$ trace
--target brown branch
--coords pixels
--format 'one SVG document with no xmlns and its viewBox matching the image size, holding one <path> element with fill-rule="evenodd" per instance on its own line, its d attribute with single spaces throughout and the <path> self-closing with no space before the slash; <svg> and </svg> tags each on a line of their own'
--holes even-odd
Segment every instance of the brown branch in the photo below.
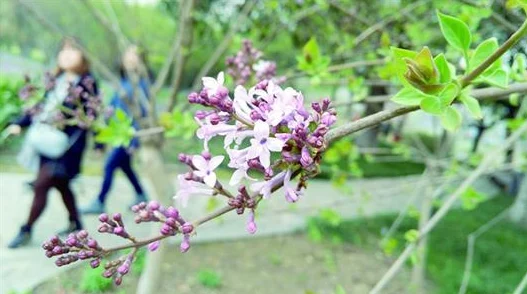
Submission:
<svg viewBox="0 0 527 294">
<path fill-rule="evenodd" d="M 362 32 L 354 41 L 354 46 L 358 45 L 364 41 L 376 32 L 380 30 L 389 24 L 408 14 L 412 11 L 421 6 L 428 3 L 430 1 L 428 0 L 421 1 L 415 2 L 411 4 L 394 14 L 390 17 L 386 18 L 371 26 Z"/>
<path fill-rule="evenodd" d="M 363 24 L 369 26 L 371 25 L 369 21 L 365 18 L 358 14 L 356 10 L 348 9 L 344 7 L 337 1 L 330 1 L 330 5 L 331 5 L 340 10 L 344 13 L 357 20 Z"/>
<path fill-rule="evenodd" d="M 201 68 L 193 82 L 192 87 L 194 90 L 198 88 L 201 82 L 202 77 L 206 76 L 214 65 L 218 62 L 219 59 L 224 53 L 228 48 L 231 43 L 234 36 L 238 31 L 241 25 L 251 11 L 253 7 L 257 1 L 249 1 L 238 15 L 237 19 L 232 22 L 229 29 L 227 34 L 223 38 L 222 42 L 216 47 L 216 49 L 211 56 L 207 61 Z"/>
<path fill-rule="evenodd" d="M 494 87 L 481 88 L 472 90 L 471 93 L 472 96 L 478 99 L 502 99 L 507 96 L 514 93 L 527 93 L 527 82 L 523 82 L 519 83 L 510 84 L 507 89 L 505 89 Z M 369 96 L 364 99 L 359 101 L 355 101 L 338 103 L 333 104 L 334 107 L 342 107 L 357 103 L 377 103 L 388 102 L 394 96 L 390 95 L 378 95 L 374 96 Z"/>
<path fill-rule="evenodd" d="M 386 286 L 409 258 L 416 247 L 416 243 L 429 233 L 447 213 L 462 193 L 466 191 L 479 177 L 499 156 L 502 152 L 506 150 L 521 137 L 522 134 L 527 131 L 527 122 L 524 122 L 521 127 L 517 130 L 502 144 L 493 152 L 488 153 L 478 167 L 473 171 L 444 202 L 440 209 L 433 215 L 419 233 L 419 236 L 416 242 L 409 243 L 403 252 L 379 281 L 370 292 L 370 294 L 378 294 Z"/>
<path fill-rule="evenodd" d="M 487 58 L 477 67 L 473 70 L 460 81 L 463 88 L 469 84 L 481 74 L 491 65 L 497 60 L 506 52 L 512 47 L 523 37 L 527 34 L 527 20 L 525 20 L 520 28 L 504 43 L 492 54 Z"/>
<path fill-rule="evenodd" d="M 180 85 L 184 67 L 192 41 L 193 35 L 193 24 L 192 9 L 193 9 L 195 0 L 186 0 L 181 3 L 182 5 L 179 18 L 178 33 L 178 40 L 177 44 L 178 50 L 176 51 L 173 69 L 173 79 L 167 111 L 171 111 L 175 105 L 178 91 Z"/>
<path fill-rule="evenodd" d="M 82 45 L 77 43 L 77 47 L 82 51 L 94 66 L 98 68 L 102 75 L 112 83 L 116 87 L 120 88 L 120 84 L 119 79 L 107 66 L 96 57 L 92 54 Z M 27 4 L 24 0 L 18 0 L 18 3 L 25 9 L 34 15 L 35 19 L 50 30 L 62 36 L 67 36 L 67 33 L 64 31 L 54 23 L 49 20 L 42 15 L 40 13 L 36 8 L 31 5 Z"/>
</svg>

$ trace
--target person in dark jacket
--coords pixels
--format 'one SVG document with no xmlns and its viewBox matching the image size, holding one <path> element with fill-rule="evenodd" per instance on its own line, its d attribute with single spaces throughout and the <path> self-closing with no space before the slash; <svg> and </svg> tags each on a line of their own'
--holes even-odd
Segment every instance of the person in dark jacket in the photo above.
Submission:
<svg viewBox="0 0 527 294">
<path fill-rule="evenodd" d="M 132 166 L 132 153 L 139 148 L 139 142 L 138 138 L 133 138 L 129 146 L 121 146 L 113 148 L 106 159 L 104 171 L 104 180 L 100 191 L 96 198 L 86 207 L 80 211 L 84 214 L 99 214 L 105 212 L 105 202 L 110 191 L 113 181 L 114 173 L 118 168 L 122 170 L 132 185 L 135 191 L 135 198 L 131 205 L 137 204 L 147 200 L 145 193 Z M 129 106 L 132 105 L 134 98 L 142 101 L 139 105 L 140 116 L 144 117 L 146 114 L 146 110 L 143 106 L 148 94 L 148 88 L 146 79 L 138 79 L 136 95 L 140 95 L 140 97 L 134 97 L 134 87 L 127 73 L 133 73 L 140 77 L 139 72 L 140 66 L 145 64 L 144 59 L 138 51 L 137 46 L 131 46 L 124 52 L 120 63 L 121 87 L 125 90 L 126 96 L 122 97 L 119 92 L 115 92 L 109 105 L 114 112 L 119 109 L 125 112 L 128 116 L 133 118 L 133 127 L 138 129 L 139 125 L 137 120 Z"/>
<path fill-rule="evenodd" d="M 33 226 L 46 207 L 48 193 L 51 188 L 56 188 L 60 193 L 69 215 L 69 222 L 67 228 L 58 234 L 66 234 L 83 229 L 79 216 L 74 193 L 71 188 L 71 182 L 80 172 L 82 158 L 86 147 L 88 130 L 84 123 L 70 124 L 65 124 L 60 128 L 56 126 L 57 117 L 63 120 L 74 118 L 75 113 L 81 112 L 94 120 L 96 113 L 88 109 L 88 103 L 90 99 L 98 95 L 97 85 L 89 69 L 88 61 L 73 39 L 64 39 L 57 57 L 58 68 L 54 76 L 53 82 L 47 90 L 44 98 L 40 104 L 39 111 L 29 113 L 21 117 L 8 127 L 8 131 L 12 134 L 19 134 L 22 127 L 29 127 L 30 131 L 26 137 L 26 145 L 32 127 L 39 125 L 53 126 L 55 131 L 61 131 L 67 135 L 67 142 L 64 153 L 54 157 L 49 157 L 38 152 L 38 148 L 33 148 L 37 163 L 37 175 L 33 185 L 34 197 L 27 221 L 21 228 L 18 234 L 9 244 L 8 248 L 16 248 L 27 244 L 30 240 Z"/>
</svg>

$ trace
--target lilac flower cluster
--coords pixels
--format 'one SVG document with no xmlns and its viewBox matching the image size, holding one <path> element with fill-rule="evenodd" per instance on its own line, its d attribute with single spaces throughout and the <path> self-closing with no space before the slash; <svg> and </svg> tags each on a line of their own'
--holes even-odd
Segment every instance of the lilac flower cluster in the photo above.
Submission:
<svg viewBox="0 0 527 294">
<path fill-rule="evenodd" d="M 63 128 L 67 125 L 76 125 L 82 128 L 89 128 L 94 124 L 99 113 L 103 111 L 102 99 L 100 95 L 96 95 L 95 86 L 95 82 L 93 78 L 87 77 L 82 81 L 82 85 L 78 85 L 70 84 L 65 101 L 69 106 L 62 109 L 57 109 L 56 114 L 48 118 L 46 122 L 59 128 Z M 34 85 L 28 77 L 26 77 L 24 86 L 19 91 L 18 96 L 24 103 L 23 107 L 25 113 L 33 116 L 39 114 L 44 108 L 45 99 L 42 98 L 43 93 L 39 91 L 40 88 Z M 56 77 L 50 73 L 46 73 L 44 79 L 44 89 L 46 93 L 54 89 L 56 82 Z"/>
<path fill-rule="evenodd" d="M 180 247 L 181 252 L 185 252 L 189 250 L 190 246 L 190 235 L 194 230 L 194 226 L 183 219 L 176 208 L 161 206 L 157 201 L 152 201 L 147 204 L 143 202 L 131 208 L 135 215 L 135 223 L 152 222 L 157 222 L 162 224 L 160 231 L 161 235 L 145 241 L 139 241 L 126 230 L 122 215 L 118 212 L 111 217 L 104 213 L 99 216 L 100 223 L 98 229 L 98 233 L 103 233 L 112 234 L 131 241 L 131 245 L 126 248 L 134 248 L 131 253 L 123 255 L 113 260 L 108 261 L 104 266 L 105 270 L 102 275 L 106 278 L 112 278 L 117 285 L 121 284 L 123 278 L 129 271 L 139 247 L 146 245 L 149 250 L 153 251 L 157 250 L 160 245 L 160 240 L 166 237 L 173 236 L 179 233 L 183 234 L 183 240 Z M 47 257 L 58 257 L 55 262 L 57 266 L 63 266 L 81 260 L 90 260 L 90 267 L 95 268 L 100 266 L 102 258 L 107 256 L 120 249 L 105 249 L 93 238 L 84 229 L 78 232 L 70 234 L 64 241 L 57 236 L 52 237 L 42 245 Z"/>
<path fill-rule="evenodd" d="M 272 61 L 262 60 L 263 53 L 254 47 L 250 40 L 244 40 L 242 43 L 242 48 L 237 52 L 235 56 L 228 57 L 226 60 L 227 72 L 233 78 L 236 85 L 244 85 L 251 81 L 252 76 L 257 80 L 255 81 L 272 80 L 278 84 L 286 80 L 283 77 L 275 78 L 276 74 L 276 63 Z"/>
<path fill-rule="evenodd" d="M 241 85 L 237 86 L 232 97 L 224 84 L 223 72 L 215 79 L 209 77 L 203 78 L 203 89 L 198 93 L 191 93 L 188 98 L 190 103 L 200 104 L 212 109 L 208 111 L 196 111 L 195 118 L 200 127 L 197 131 L 197 137 L 204 141 L 204 152 L 199 155 L 180 155 L 179 160 L 190 167 L 190 173 L 178 176 L 179 189 L 175 198 L 185 207 L 191 195 L 210 195 L 222 194 L 230 198 L 229 204 L 242 214 L 245 207 L 251 209 L 249 231 L 255 231 L 254 219 L 255 199 L 260 196 L 267 200 L 277 186 L 285 186 L 285 199 L 289 202 L 296 202 L 301 195 L 307 179 L 317 174 L 322 153 L 326 146 L 324 136 L 336 120 L 336 113 L 330 106 L 330 100 L 326 98 L 321 102 L 312 103 L 310 110 L 305 108 L 303 95 L 292 88 L 283 89 L 271 81 L 262 81 L 248 90 Z M 232 186 L 238 186 L 244 181 L 251 183 L 248 187 L 254 193 L 253 197 L 248 195 L 245 184 L 240 186 L 238 196 L 228 195 L 218 181 L 214 170 L 225 160 L 224 156 L 212 156 L 208 151 L 208 141 L 215 137 L 223 137 L 225 149 L 228 155 L 228 167 L 234 170 L 229 183 Z M 300 180 L 296 187 L 291 184 L 292 175 L 300 174 Z M 260 182 L 251 175 L 261 174 L 263 178 Z"/>
</svg>

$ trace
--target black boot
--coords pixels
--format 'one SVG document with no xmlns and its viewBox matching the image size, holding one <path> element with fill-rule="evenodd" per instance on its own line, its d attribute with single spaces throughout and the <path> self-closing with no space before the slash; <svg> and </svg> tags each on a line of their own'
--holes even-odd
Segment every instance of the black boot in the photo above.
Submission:
<svg viewBox="0 0 527 294">
<path fill-rule="evenodd" d="M 80 221 L 78 219 L 76 220 L 70 220 L 67 228 L 59 232 L 58 231 L 58 235 L 65 236 L 75 232 L 79 231 L 83 229 L 83 227 Z"/>
<path fill-rule="evenodd" d="M 23 226 L 22 226 L 19 232 L 15 238 L 8 244 L 8 248 L 13 249 L 21 247 L 29 243 L 31 238 L 31 227 L 25 225 Z"/>
</svg>

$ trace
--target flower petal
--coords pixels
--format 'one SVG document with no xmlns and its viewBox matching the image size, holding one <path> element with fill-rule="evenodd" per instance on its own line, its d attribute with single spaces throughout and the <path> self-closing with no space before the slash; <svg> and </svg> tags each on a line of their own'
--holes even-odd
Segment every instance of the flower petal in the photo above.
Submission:
<svg viewBox="0 0 527 294">
<path fill-rule="evenodd" d="M 217 77 L 217 82 L 219 85 L 223 85 L 224 83 L 224 75 L 223 71 L 219 73 Z"/>
<path fill-rule="evenodd" d="M 208 168 L 208 163 L 206 159 L 203 156 L 199 155 L 194 155 L 192 158 L 192 163 L 196 169 L 203 171 L 206 171 Z"/>
<path fill-rule="evenodd" d="M 234 186 L 238 185 L 245 176 L 246 175 L 246 171 L 242 169 L 237 169 L 233 174 L 230 179 L 229 184 L 230 186 Z"/>
<path fill-rule="evenodd" d="M 216 156 L 212 158 L 211 159 L 208 164 L 208 167 L 210 171 L 212 171 L 218 167 L 222 162 L 224 160 L 224 156 Z"/>
<path fill-rule="evenodd" d="M 281 151 L 285 143 L 281 140 L 277 138 L 270 138 L 268 139 L 267 140 L 267 148 L 272 151 L 279 152 Z"/>
<path fill-rule="evenodd" d="M 270 165 L 270 154 L 269 150 L 268 150 L 264 148 L 260 154 L 259 156 L 260 162 L 264 168 L 268 168 Z"/>
<path fill-rule="evenodd" d="M 257 143 L 255 139 L 251 139 L 251 141 L 252 145 L 248 148 L 248 151 L 246 157 L 247 160 L 258 157 L 263 151 L 263 147 L 259 144 Z"/>
<path fill-rule="evenodd" d="M 215 186 L 216 182 L 216 174 L 212 172 L 210 173 L 204 177 L 203 178 L 204 181 L 206 185 L 212 188 Z"/>
<path fill-rule="evenodd" d="M 255 122 L 254 127 L 254 136 L 258 141 L 261 139 L 270 137 L 269 136 L 269 125 L 266 123 L 262 121 L 259 120 Z"/>
</svg>

